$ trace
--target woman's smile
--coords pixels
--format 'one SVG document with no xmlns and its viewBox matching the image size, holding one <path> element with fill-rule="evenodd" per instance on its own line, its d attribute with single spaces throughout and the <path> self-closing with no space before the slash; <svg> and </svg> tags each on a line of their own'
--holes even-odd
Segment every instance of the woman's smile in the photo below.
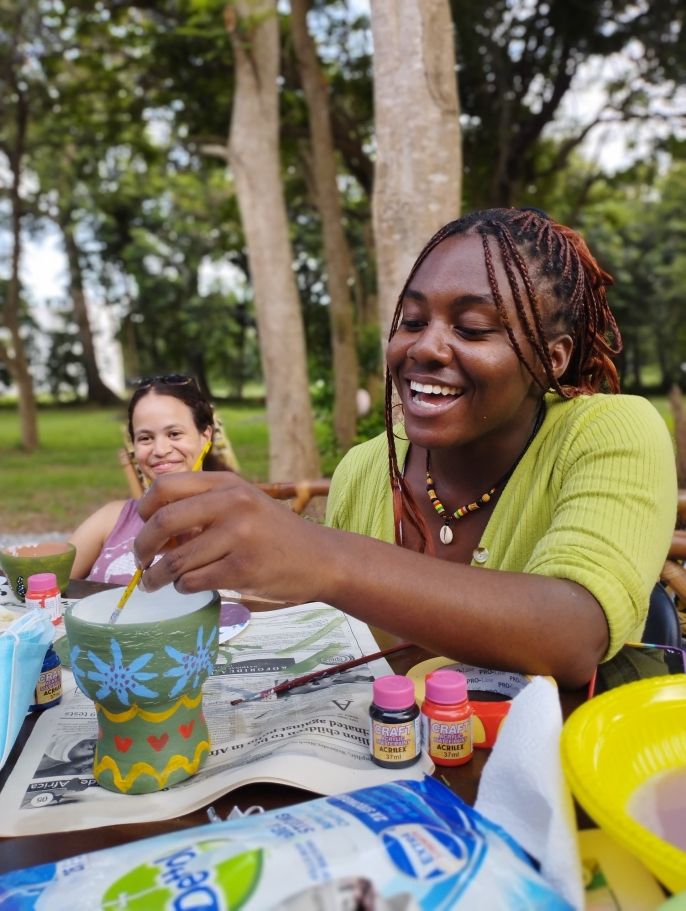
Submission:
<svg viewBox="0 0 686 911">
<path fill-rule="evenodd" d="M 154 463 L 150 463 L 151 470 L 157 474 L 162 474 L 179 470 L 186 470 L 186 465 L 184 460 L 175 460 L 167 459 Z"/>
<path fill-rule="evenodd" d="M 435 412 L 439 411 L 443 412 L 451 408 L 463 394 L 463 390 L 454 385 L 447 385 L 438 381 L 430 382 L 425 381 L 409 380 L 408 384 L 410 392 L 406 405 L 418 409 L 418 413 L 425 411 Z"/>
</svg>

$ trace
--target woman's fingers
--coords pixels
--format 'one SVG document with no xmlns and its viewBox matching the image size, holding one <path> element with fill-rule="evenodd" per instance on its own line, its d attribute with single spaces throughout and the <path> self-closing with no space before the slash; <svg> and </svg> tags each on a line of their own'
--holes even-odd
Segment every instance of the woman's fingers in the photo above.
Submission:
<svg viewBox="0 0 686 911">
<path fill-rule="evenodd" d="M 228 587 L 236 587 L 234 580 L 237 575 L 231 571 L 230 556 L 223 552 L 214 560 L 204 545 L 212 542 L 212 537 L 201 533 L 198 538 L 202 543 L 202 548 L 194 551 L 187 548 L 188 543 L 175 548 L 164 555 L 143 573 L 141 584 L 146 591 L 154 591 L 172 582 L 181 593 Z"/>
<path fill-rule="evenodd" d="M 138 513 L 146 521 L 162 507 L 170 503 L 186 499 L 207 491 L 225 487 L 244 486 L 249 483 L 238 477 L 234 472 L 185 472 L 171 475 L 157 479 L 144 495 L 138 502 Z"/>
<path fill-rule="evenodd" d="M 170 539 L 194 534 L 212 521 L 215 507 L 214 498 L 219 502 L 222 489 L 231 490 L 234 474 L 227 472 L 211 473 L 182 473 L 157 480 L 138 504 L 138 511 L 145 524 L 135 541 L 134 554 L 138 565 L 145 568 L 155 556 L 163 551 Z M 210 498 L 196 502 L 203 494 Z"/>
<path fill-rule="evenodd" d="M 134 553 L 138 566 L 146 568 L 142 583 L 147 590 L 155 590 L 172 581 L 182 591 L 193 591 L 221 587 L 240 587 L 247 591 L 254 585 L 267 583 L 261 577 L 270 546 L 270 536 L 263 533 L 266 528 L 274 529 L 281 524 L 292 522 L 296 517 L 250 484 L 230 473 L 222 477 L 189 474 L 160 479 L 149 491 L 138 511 L 147 521 L 134 542 Z M 153 559 L 160 554 L 161 558 L 151 565 Z"/>
</svg>

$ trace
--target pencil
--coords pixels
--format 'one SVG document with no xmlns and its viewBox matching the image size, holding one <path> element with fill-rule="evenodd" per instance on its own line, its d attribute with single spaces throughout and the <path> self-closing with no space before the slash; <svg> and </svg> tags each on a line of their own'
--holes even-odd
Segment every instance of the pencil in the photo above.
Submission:
<svg viewBox="0 0 686 911">
<path fill-rule="evenodd" d="M 126 587 L 115 608 L 109 619 L 109 624 L 115 624 L 120 616 L 120 612 L 127 602 L 142 577 L 143 570 L 139 568 L 134 573 L 130 581 Z M 212 437 L 204 445 L 201 451 L 193 465 L 191 471 L 195 472 L 201 469 L 205 458 L 212 445 Z"/>
<path fill-rule="evenodd" d="M 360 665 L 365 664 L 394 653 L 413 647 L 413 642 L 401 642 L 382 650 L 345 662 L 289 680 L 248 696 L 233 700 L 229 703 L 233 706 L 246 702 L 262 700 L 274 694 L 278 694 L 313 681 L 336 674 L 340 672 Z"/>
</svg>

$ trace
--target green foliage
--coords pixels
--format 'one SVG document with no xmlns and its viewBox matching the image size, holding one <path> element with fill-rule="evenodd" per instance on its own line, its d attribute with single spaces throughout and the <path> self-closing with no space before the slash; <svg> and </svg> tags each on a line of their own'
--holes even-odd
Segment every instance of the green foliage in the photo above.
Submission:
<svg viewBox="0 0 686 911">
<path fill-rule="evenodd" d="M 627 122 L 644 119 L 655 86 L 684 83 L 686 56 L 683 3 L 678 0 L 655 0 L 647 4 L 636 4 L 631 0 L 608 0 L 602 4 L 588 0 L 535 0 L 529 3 L 513 3 L 509 0 L 450 0 L 456 29 L 465 170 L 465 208 L 470 209 L 493 205 L 516 205 L 539 198 L 547 171 L 538 156 L 544 128 L 553 121 L 580 65 L 594 57 L 599 60 L 632 46 L 641 48 L 641 65 L 605 85 L 609 98 L 608 109 Z M 558 143 L 555 170 L 560 172 L 583 133 L 584 123 L 569 131 L 569 142 Z"/>
<path fill-rule="evenodd" d="M 666 392 L 672 383 L 683 383 L 686 379 L 682 366 L 686 361 L 686 326 L 684 300 L 686 274 L 686 163 L 677 163 L 664 175 L 654 181 L 634 184 L 630 193 L 601 196 L 585 211 L 582 224 L 593 249 L 599 253 L 602 264 L 614 276 L 615 285 L 609 294 L 624 338 L 624 356 L 621 365 L 625 388 L 640 391 L 649 388 Z"/>
<path fill-rule="evenodd" d="M 246 251 L 231 180 L 221 151 L 225 149 L 234 89 L 231 40 L 228 33 L 232 4 L 216 0 L 176 0 L 172 3 L 95 4 L 81 0 L 61 5 L 50 0 L 0 1 L 0 59 L 13 65 L 0 70 L 0 150 L 10 151 L 22 115 L 28 118 L 23 207 L 25 228 L 35 234 L 51 223 L 74 233 L 84 286 L 91 298 L 117 313 L 128 376 L 176 370 L 193 372 L 216 395 L 240 397 L 245 384 L 261 378 Z M 580 132 L 548 134 L 574 74 L 592 55 L 604 57 L 640 40 L 642 75 L 631 83 L 619 77 L 607 88 L 617 117 L 639 121 L 646 113 L 652 87 L 684 83 L 683 1 L 661 0 L 639 6 L 627 0 L 535 0 L 529 3 L 456 1 L 451 4 L 455 20 L 464 139 L 466 208 L 495 203 L 536 204 L 585 231 L 600 258 L 618 278 L 612 297 L 628 345 L 622 370 L 632 388 L 668 384 L 686 358 L 680 313 L 684 278 L 684 176 L 659 177 L 656 158 L 609 179 L 576 152 Z M 308 17 L 329 87 L 345 229 L 353 254 L 361 384 L 379 373 L 380 344 L 371 318 L 376 282 L 370 224 L 374 150 L 371 37 L 368 19 L 337 0 L 316 0 Z M 282 168 L 298 284 L 303 302 L 310 376 L 331 386 L 328 308 L 320 227 L 313 194 L 306 108 L 293 55 L 287 14 L 281 14 L 282 76 L 280 101 Z M 69 299 L 54 301 L 65 320 L 45 345 L 29 352 L 35 375 L 55 393 L 70 394 L 83 374 L 83 358 Z M 200 278 L 209 263 L 234 269 L 232 286 L 205 287 Z M 684 157 L 684 141 L 671 134 L 655 142 L 669 154 Z M 329 414 L 331 405 L 316 401 L 321 415 Z"/>
</svg>

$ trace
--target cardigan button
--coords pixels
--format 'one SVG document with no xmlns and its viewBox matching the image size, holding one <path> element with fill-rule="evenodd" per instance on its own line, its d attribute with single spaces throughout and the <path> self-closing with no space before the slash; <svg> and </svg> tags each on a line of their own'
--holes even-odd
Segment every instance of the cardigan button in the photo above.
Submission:
<svg viewBox="0 0 686 911">
<path fill-rule="evenodd" d="M 481 546 L 476 548 L 473 552 L 473 557 L 474 561 L 478 564 L 482 564 L 486 563 L 489 557 L 489 552 L 487 548 Z"/>
</svg>

